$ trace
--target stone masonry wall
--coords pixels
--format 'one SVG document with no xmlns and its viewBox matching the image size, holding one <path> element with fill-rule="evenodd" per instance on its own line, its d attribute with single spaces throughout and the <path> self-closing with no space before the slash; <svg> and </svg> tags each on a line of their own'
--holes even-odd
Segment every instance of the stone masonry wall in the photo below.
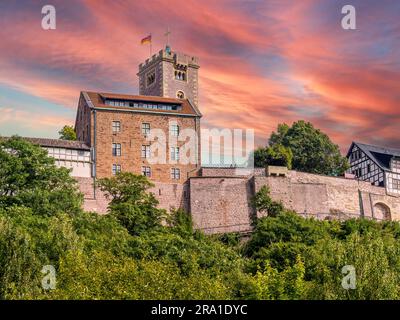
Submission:
<svg viewBox="0 0 400 320">
<path fill-rule="evenodd" d="M 253 193 L 251 181 L 247 178 L 241 177 L 197 177 L 190 179 L 190 210 L 195 228 L 200 229 L 207 233 L 244 232 L 250 230 L 251 218 L 255 213 L 250 205 L 250 199 Z"/>
<path fill-rule="evenodd" d="M 311 216 L 321 219 L 336 216 L 343 219 L 362 216 L 378 219 L 385 219 L 400 220 L 400 197 L 386 194 L 385 188 L 374 186 L 366 182 L 336 177 L 331 177 L 300 172 L 290 171 L 286 177 L 265 176 L 262 170 L 258 170 L 254 176 L 238 176 L 232 175 L 233 170 L 225 170 L 220 171 L 208 169 L 202 171 L 205 176 L 191 177 L 187 183 L 172 183 L 156 182 L 154 187 L 150 190 L 160 202 L 160 207 L 169 210 L 173 208 L 182 208 L 191 213 L 195 228 L 200 229 L 207 233 L 246 232 L 251 231 L 251 223 L 253 218 L 263 216 L 251 207 L 251 198 L 264 184 L 270 188 L 271 197 L 277 201 L 282 201 L 285 207 L 293 210 L 302 215 Z M 93 180 L 89 178 L 78 178 L 81 191 L 85 194 L 84 210 L 106 213 L 108 201 L 100 191 L 96 189 L 96 199 L 93 194 Z M 387 217 L 382 215 L 382 208 L 387 208 L 390 215 Z M 215 176 L 219 173 L 224 175 Z"/>
<path fill-rule="evenodd" d="M 188 204 L 189 206 L 189 188 L 188 184 L 158 183 L 154 183 L 154 187 L 148 190 L 153 193 L 159 202 L 159 207 L 168 210 L 181 208 L 189 212 Z M 74 178 L 78 181 L 80 190 L 84 195 L 84 202 L 83 209 L 86 211 L 96 212 L 100 214 L 106 214 L 109 201 L 106 197 L 103 192 L 97 188 L 94 192 L 93 183 L 93 178 L 80 178 Z"/>
<path fill-rule="evenodd" d="M 271 197 L 277 201 L 282 201 L 285 207 L 293 210 L 302 215 L 313 216 L 320 219 L 337 217 L 343 219 L 352 218 L 362 216 L 378 219 L 385 219 L 400 220 L 400 197 L 396 197 L 386 194 L 385 188 L 374 186 L 367 182 L 360 181 L 338 177 L 331 177 L 300 172 L 290 171 L 286 177 L 266 176 L 258 169 L 255 176 L 234 176 L 231 168 L 202 168 L 203 177 L 190 178 L 190 211 L 196 228 L 201 229 L 208 233 L 239 232 L 247 231 L 251 229 L 252 216 L 262 217 L 262 214 L 253 212 L 250 203 L 251 198 L 264 184 L 270 188 Z M 390 217 L 382 216 L 382 207 L 389 209 Z M 217 174 L 223 174 L 218 178 Z"/>
<path fill-rule="evenodd" d="M 390 209 L 391 220 L 400 220 L 400 198 L 386 194 L 385 188 L 374 186 L 367 182 L 337 177 L 331 177 L 294 171 L 290 171 L 288 177 L 254 177 L 256 193 L 263 185 L 267 185 L 270 189 L 272 199 L 283 201 L 284 206 L 301 214 L 327 216 L 333 213 L 341 213 L 341 217 L 353 217 L 362 215 L 368 217 L 380 219 L 386 218 L 378 215 L 376 206 L 379 202 Z"/>
<path fill-rule="evenodd" d="M 195 171 L 198 165 L 194 164 L 186 164 L 179 162 L 175 164 L 170 160 L 170 141 L 168 140 L 170 124 L 174 123 L 178 124 L 181 132 L 186 129 L 191 129 L 196 130 L 198 137 L 199 133 L 199 128 L 196 123 L 196 118 L 174 115 L 135 113 L 111 111 L 97 111 L 97 123 L 96 176 L 99 178 L 112 176 L 112 164 L 121 165 L 121 170 L 125 172 L 132 172 L 140 175 L 142 166 L 147 166 L 151 168 L 151 175 L 150 179 L 154 182 L 173 183 L 184 183 L 191 172 Z M 142 158 L 141 150 L 143 145 L 152 145 L 142 133 L 142 123 L 150 123 L 151 130 L 158 129 L 165 133 L 166 145 L 160 141 L 165 148 L 165 163 L 150 164 L 147 158 Z M 112 156 L 112 144 L 117 143 L 121 144 L 121 156 Z M 112 133 L 112 121 L 120 121 L 121 125 L 121 131 L 117 133 Z M 180 179 L 171 179 L 171 168 L 180 168 Z M 186 141 L 177 141 L 177 146 L 181 147 L 186 144 Z M 197 142 L 197 152 L 199 149 L 199 142 Z"/>
</svg>

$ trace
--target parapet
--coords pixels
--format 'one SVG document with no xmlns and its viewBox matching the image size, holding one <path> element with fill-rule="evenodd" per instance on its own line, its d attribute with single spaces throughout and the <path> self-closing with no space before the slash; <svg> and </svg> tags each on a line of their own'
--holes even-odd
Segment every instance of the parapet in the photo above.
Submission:
<svg viewBox="0 0 400 320">
<path fill-rule="evenodd" d="M 198 57 L 187 55 L 179 52 L 175 52 L 165 49 L 161 49 L 157 54 L 153 54 L 151 58 L 146 59 L 144 63 L 139 64 L 139 73 L 145 70 L 149 67 L 162 60 L 171 62 L 178 65 L 186 65 L 195 68 L 199 68 L 199 61 Z"/>
<path fill-rule="evenodd" d="M 287 167 L 281 166 L 267 166 L 266 169 L 266 175 L 269 176 L 281 176 L 285 177 L 288 175 L 289 171 Z"/>
</svg>

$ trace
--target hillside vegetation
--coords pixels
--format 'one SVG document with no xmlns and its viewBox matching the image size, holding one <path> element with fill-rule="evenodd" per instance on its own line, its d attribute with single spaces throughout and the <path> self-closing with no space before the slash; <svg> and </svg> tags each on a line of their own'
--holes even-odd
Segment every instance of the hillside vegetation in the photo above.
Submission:
<svg viewBox="0 0 400 320">
<path fill-rule="evenodd" d="M 236 234 L 207 236 L 193 229 L 189 215 L 179 210 L 168 213 L 157 208 L 157 200 L 146 190 L 152 185 L 145 177 L 122 173 L 113 178 L 100 180 L 99 185 L 104 191 L 114 196 L 107 215 L 84 212 L 80 209 L 82 198 L 73 179 L 69 177 L 67 168 L 56 168 L 53 160 L 40 148 L 17 137 L 0 142 L 0 299 L 395 299 L 400 298 L 400 225 L 396 222 L 377 222 L 365 220 L 323 221 L 302 218 L 270 199 L 266 188 L 254 198 L 254 205 L 260 210 L 266 210 L 270 215 L 255 222 L 253 234 L 247 242 L 241 242 Z M 346 265 L 354 266 L 356 273 L 356 289 L 342 289 L 342 268 Z M 42 283 L 46 274 L 41 272 L 46 265 L 53 265 L 56 271 L 56 289 L 44 289 Z"/>
</svg>

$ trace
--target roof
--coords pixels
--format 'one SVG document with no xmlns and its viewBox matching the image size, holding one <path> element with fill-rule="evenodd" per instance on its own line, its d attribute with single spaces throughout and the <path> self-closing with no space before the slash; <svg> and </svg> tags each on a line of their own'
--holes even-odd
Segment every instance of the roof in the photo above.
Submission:
<svg viewBox="0 0 400 320">
<path fill-rule="evenodd" d="M 40 145 L 42 147 L 52 147 L 70 149 L 86 150 L 90 150 L 90 147 L 83 142 L 81 141 L 73 141 L 57 139 L 40 138 L 36 138 L 24 137 L 22 138 L 34 144 Z"/>
<path fill-rule="evenodd" d="M 91 108 L 100 109 L 110 110 L 110 109 L 131 111 L 151 113 L 170 114 L 184 115 L 195 116 L 201 117 L 202 115 L 197 107 L 193 104 L 187 99 L 168 98 L 156 96 L 135 95 L 119 94 L 114 93 L 94 92 L 85 91 L 81 93 L 85 96 L 86 94 L 92 102 L 88 103 Z M 117 106 L 106 105 L 105 102 L 106 99 L 125 100 L 130 100 L 140 102 L 160 103 L 177 105 L 181 106 L 181 110 L 167 110 L 149 109 L 137 107 Z"/>
<path fill-rule="evenodd" d="M 357 142 L 353 142 L 347 154 L 348 158 L 354 145 L 358 146 L 365 154 L 379 166 L 384 170 L 390 170 L 390 160 L 394 157 L 400 157 L 400 149 L 398 149 L 387 147 L 383 147 L 366 144 Z"/>
</svg>

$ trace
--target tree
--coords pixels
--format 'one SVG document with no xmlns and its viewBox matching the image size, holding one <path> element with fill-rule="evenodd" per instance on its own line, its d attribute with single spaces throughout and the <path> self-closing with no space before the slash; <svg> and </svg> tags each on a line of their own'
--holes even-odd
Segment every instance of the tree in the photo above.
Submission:
<svg viewBox="0 0 400 320">
<path fill-rule="evenodd" d="M 0 206 L 4 208 L 16 205 L 32 208 L 35 214 L 52 215 L 58 212 L 62 212 L 73 214 L 80 212 L 83 198 L 78 189 L 76 181 L 70 175 L 70 170 L 57 167 L 53 158 L 47 156 L 47 152 L 39 146 L 33 144 L 19 137 L 14 137 L 7 139 L 0 139 Z"/>
<path fill-rule="evenodd" d="M 73 141 L 77 140 L 77 136 L 75 131 L 73 127 L 71 126 L 66 125 L 58 132 L 60 136 L 60 139 L 65 140 L 73 140 Z"/>
<path fill-rule="evenodd" d="M 277 131 L 272 133 L 269 140 L 269 146 L 272 147 L 281 145 L 291 150 L 293 154 L 293 159 L 292 163 L 293 169 L 306 172 L 335 176 L 342 175 L 348 169 L 349 165 L 347 159 L 341 155 L 338 145 L 334 144 L 326 134 L 315 128 L 311 123 L 301 120 L 296 122 L 290 127 L 286 124 L 279 124 Z"/>
<path fill-rule="evenodd" d="M 147 231 L 161 227 L 161 223 L 162 219 L 165 215 L 165 210 L 157 208 L 158 201 L 152 193 L 147 192 L 147 189 L 154 185 L 144 176 L 126 172 L 122 172 L 111 178 L 103 178 L 98 180 L 97 183 L 101 191 L 105 192 L 107 197 L 111 199 L 109 206 L 109 210 L 132 235 L 137 235 Z"/>
<path fill-rule="evenodd" d="M 292 163 L 293 155 L 292 150 L 282 145 L 277 143 L 271 147 L 259 148 L 255 150 L 254 155 L 254 162 L 256 167 L 264 167 L 270 165 L 285 166 L 289 169 L 293 168 L 292 167 Z"/>
<path fill-rule="evenodd" d="M 285 209 L 282 203 L 280 202 L 273 201 L 271 197 L 270 196 L 270 189 L 266 186 L 262 186 L 260 190 L 255 195 L 252 200 L 253 205 L 256 209 L 258 211 L 268 214 L 268 216 L 275 217 L 285 211 Z"/>
</svg>

